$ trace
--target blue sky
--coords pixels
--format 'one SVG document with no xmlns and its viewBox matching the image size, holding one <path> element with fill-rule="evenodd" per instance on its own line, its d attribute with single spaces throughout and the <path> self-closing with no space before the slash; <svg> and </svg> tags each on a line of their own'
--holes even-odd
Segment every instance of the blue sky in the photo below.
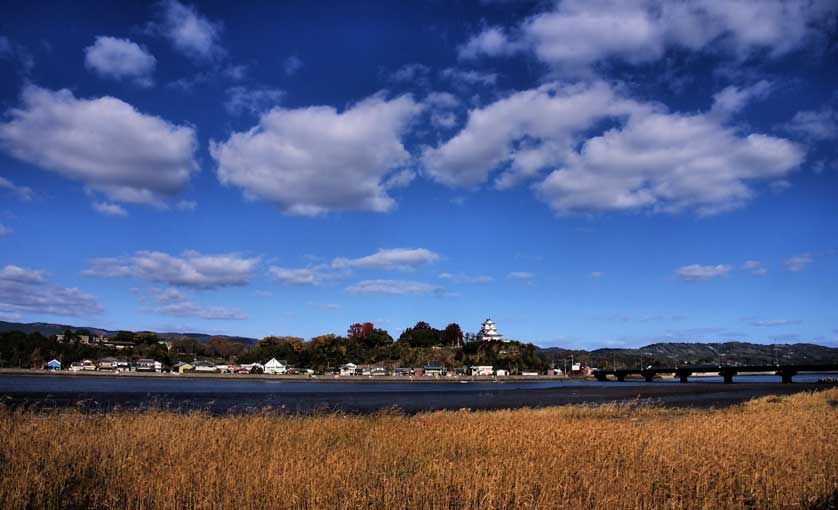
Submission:
<svg viewBox="0 0 838 510">
<path fill-rule="evenodd" d="M 4 3 L 0 33 L 0 320 L 74 323 L 111 328 L 195 331 L 253 336 L 343 333 L 351 322 L 371 321 L 396 335 L 420 319 L 441 327 L 455 321 L 471 332 L 489 315 L 505 336 L 553 347 L 637 346 L 657 341 L 805 341 L 838 346 L 838 116 L 836 18 L 835 2 L 606 1 L 514 2 L 304 2 L 266 3 L 231 9 L 224 3 L 183 3 L 171 0 L 154 4 Z"/>
</svg>

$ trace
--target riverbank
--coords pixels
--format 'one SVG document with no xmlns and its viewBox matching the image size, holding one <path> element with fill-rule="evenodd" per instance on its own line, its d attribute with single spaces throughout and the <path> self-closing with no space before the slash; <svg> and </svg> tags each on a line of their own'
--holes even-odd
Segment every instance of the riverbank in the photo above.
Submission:
<svg viewBox="0 0 838 510">
<path fill-rule="evenodd" d="M 260 508 L 320 508 L 489 509 L 584 508 L 592 510 L 665 509 L 749 509 L 834 508 L 838 500 L 838 388 L 820 392 L 768 397 L 720 410 L 695 410 L 631 404 L 481 412 L 437 412 L 406 416 L 392 414 L 292 416 L 271 415 L 210 417 L 203 413 L 129 412 L 102 415 L 66 411 L 44 414 L 0 412 L 0 508 L 121 508 L 170 510 Z"/>
</svg>

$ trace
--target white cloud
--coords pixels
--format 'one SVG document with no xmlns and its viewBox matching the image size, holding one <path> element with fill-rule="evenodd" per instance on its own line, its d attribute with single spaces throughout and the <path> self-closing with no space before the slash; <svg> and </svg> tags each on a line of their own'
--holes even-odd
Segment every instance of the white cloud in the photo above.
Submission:
<svg viewBox="0 0 838 510">
<path fill-rule="evenodd" d="M 403 295 L 407 294 L 418 295 L 427 294 L 441 291 L 438 287 L 430 284 L 416 281 L 402 280 L 387 280 L 381 279 L 377 280 L 364 280 L 345 289 L 352 294 L 373 294 L 396 295 Z"/>
<path fill-rule="evenodd" d="M 648 208 L 658 212 L 677 212 L 693 209 L 703 216 L 739 208 L 754 196 L 752 184 L 761 181 L 781 180 L 799 167 L 805 157 L 803 148 L 785 139 L 758 134 L 740 135 L 738 131 L 724 126 L 711 116 L 701 114 L 689 115 L 652 112 L 632 115 L 624 127 L 611 129 L 601 135 L 587 140 L 579 152 L 570 154 L 562 167 L 552 172 L 537 188 L 537 194 L 557 212 L 562 213 L 595 210 L 632 210 Z"/>
<path fill-rule="evenodd" d="M 96 202 L 92 204 L 94 210 L 101 214 L 109 216 L 127 216 L 127 211 L 123 207 L 117 204 L 106 202 Z"/>
<path fill-rule="evenodd" d="M 804 270 L 813 260 L 812 256 L 807 253 L 798 255 L 787 258 L 784 262 L 784 266 L 787 271 L 796 272 L 800 272 Z"/>
<path fill-rule="evenodd" d="M 27 313 L 86 317 L 101 313 L 102 309 L 94 297 L 76 288 L 69 288 L 47 281 L 44 271 L 28 269 L 12 265 L 8 265 L 0 269 L 0 313 L 11 316 Z"/>
<path fill-rule="evenodd" d="M 449 273 L 445 272 L 438 275 L 439 278 L 457 284 L 479 284 L 492 282 L 494 278 L 488 275 L 471 275 L 463 273 Z"/>
<path fill-rule="evenodd" d="M 164 0 L 161 4 L 162 10 L 161 14 L 162 20 L 161 25 L 155 28 L 169 39 L 177 51 L 195 60 L 206 61 L 215 59 L 224 56 L 226 52 L 220 45 L 220 40 L 222 29 L 221 24 L 211 21 L 199 13 L 194 6 L 184 4 L 176 0 Z"/>
<path fill-rule="evenodd" d="M 284 62 L 283 67 L 284 71 L 287 76 L 291 76 L 297 73 L 303 66 L 303 61 L 299 57 L 295 56 L 289 56 Z"/>
<path fill-rule="evenodd" d="M 317 285 L 321 283 L 322 279 L 320 272 L 313 268 L 287 268 L 275 266 L 271 266 L 269 270 L 272 277 L 275 281 L 285 284 L 298 285 Z"/>
<path fill-rule="evenodd" d="M 772 86 L 770 82 L 762 80 L 753 85 L 744 87 L 729 86 L 717 93 L 713 97 L 713 104 L 709 113 L 724 118 L 728 117 L 742 110 L 746 105 L 754 100 L 764 99 L 770 93 Z"/>
<path fill-rule="evenodd" d="M 800 111 L 796 113 L 786 128 L 789 132 L 807 139 L 819 141 L 838 140 L 838 112 L 829 106 L 816 111 Z"/>
<path fill-rule="evenodd" d="M 707 265 L 691 264 L 693 265 L 682 266 L 676 270 L 676 275 L 681 279 L 687 281 L 702 281 L 726 276 L 732 270 L 732 266 L 724 264 L 716 265 Z"/>
<path fill-rule="evenodd" d="M 188 297 L 178 290 L 173 288 L 154 288 L 147 291 L 148 296 L 158 305 L 144 309 L 145 312 L 178 317 L 192 317 L 213 320 L 242 320 L 247 319 L 246 314 L 236 309 L 198 305 L 191 302 Z"/>
<path fill-rule="evenodd" d="M 776 320 L 755 320 L 751 322 L 751 326 L 762 327 L 775 327 L 801 324 L 802 321 L 798 320 L 791 320 L 780 319 Z"/>
<path fill-rule="evenodd" d="M 604 273 L 599 271 L 595 271 L 590 273 L 591 278 L 596 279 L 602 278 L 604 275 Z"/>
<path fill-rule="evenodd" d="M 176 207 L 177 209 L 185 211 L 192 211 L 196 210 L 197 206 L 197 202 L 193 200 L 181 200 L 177 202 Z"/>
<path fill-rule="evenodd" d="M 440 76 L 445 79 L 449 80 L 455 85 L 459 87 L 466 87 L 478 85 L 487 86 L 491 86 L 495 85 L 498 77 L 496 73 L 490 73 L 473 70 L 450 68 L 446 68 L 440 72 Z"/>
<path fill-rule="evenodd" d="M 530 272 L 518 271 L 514 271 L 516 272 L 511 272 L 507 274 L 507 278 L 513 279 L 524 280 L 530 280 L 534 278 L 535 274 Z"/>
<path fill-rule="evenodd" d="M 342 268 L 350 268 L 354 267 L 389 270 L 408 270 L 412 269 L 435 262 L 440 258 L 438 254 L 430 250 L 422 248 L 399 248 L 395 249 L 380 249 L 374 254 L 354 259 L 342 258 L 337 258 L 332 261 L 332 267 L 337 269 Z"/>
<path fill-rule="evenodd" d="M 0 237 L 4 237 L 10 235 L 14 233 L 14 230 L 2 224 L 0 224 Z"/>
<path fill-rule="evenodd" d="M 261 88 L 249 88 L 242 86 L 235 86 L 227 89 L 227 99 L 224 104 L 226 111 L 233 115 L 240 115 L 244 113 L 258 114 L 278 105 L 285 94 L 281 89 L 263 87 Z"/>
<path fill-rule="evenodd" d="M 546 167 L 559 163 L 573 147 L 579 134 L 603 118 L 624 115 L 639 107 L 636 103 L 619 99 L 605 82 L 597 82 L 589 86 L 576 85 L 547 84 L 537 88 L 514 93 L 483 108 L 470 111 L 466 125 L 459 133 L 439 147 L 425 149 L 422 158 L 427 172 L 435 180 L 448 186 L 472 188 L 484 183 L 494 169 L 508 164 L 509 168 L 498 180 L 498 186 L 505 188 L 537 175 Z"/>
<path fill-rule="evenodd" d="M 427 78 L 430 68 L 422 64 L 416 63 L 412 63 L 403 65 L 389 76 L 389 80 L 395 82 L 415 83 L 415 82 L 428 79 Z"/>
<path fill-rule="evenodd" d="M 427 95 L 423 102 L 427 106 L 436 109 L 446 109 L 455 108 L 460 105 L 460 100 L 454 95 L 448 92 L 432 92 Z"/>
<path fill-rule="evenodd" d="M 275 108 L 262 116 L 258 125 L 248 131 L 234 133 L 224 142 L 211 141 L 210 152 L 218 164 L 218 178 L 222 183 L 241 187 L 247 198 L 269 200 L 286 213 L 298 215 L 316 215 L 336 210 L 363 210 L 381 212 L 391 210 L 396 202 L 388 195 L 383 182 L 390 173 L 408 163 L 410 156 L 402 143 L 401 138 L 409 123 L 422 108 L 408 95 L 389 100 L 378 94 L 362 101 L 339 113 L 333 107 L 323 106 L 293 109 Z"/>
<path fill-rule="evenodd" d="M 767 0 L 759 2 L 730 2 L 723 0 L 696 0 L 689 2 L 668 2 L 661 0 L 640 0 L 628 2 L 617 0 L 563 0 L 555 3 L 551 10 L 532 16 L 509 31 L 496 27 L 485 28 L 460 47 L 460 58 L 475 58 L 481 55 L 507 57 L 527 47 L 544 63 L 566 67 L 586 67 L 601 61 L 616 59 L 635 64 L 661 59 L 670 48 L 730 55 L 743 60 L 756 52 L 773 57 L 784 55 L 823 35 L 820 29 L 825 27 L 836 8 L 831 0 L 817 0 L 806 2 L 793 2 L 782 0 Z"/>
<path fill-rule="evenodd" d="M 246 285 L 249 279 L 259 262 L 259 257 L 246 258 L 234 253 L 214 255 L 205 255 L 195 251 L 186 251 L 179 257 L 160 252 L 140 251 L 130 257 L 102 258 L 92 260 L 91 267 L 82 273 L 88 276 L 109 277 L 131 277 L 174 286 L 204 289 Z"/>
<path fill-rule="evenodd" d="M 161 118 L 141 113 L 128 104 L 116 98 L 78 99 L 68 90 L 52 91 L 31 85 L 24 87 L 21 107 L 8 110 L 8 122 L 0 124 L 0 146 L 15 157 L 84 183 L 92 189 L 102 192 L 114 201 L 160 205 L 165 198 L 183 189 L 198 166 L 194 158 L 197 142 L 194 128 L 174 125 Z"/>
<path fill-rule="evenodd" d="M 156 58 L 138 44 L 126 39 L 104 36 L 97 36 L 93 45 L 85 48 L 85 65 L 90 69 L 103 77 L 119 80 L 126 79 L 132 80 L 139 85 L 147 87 L 153 84 L 152 76 L 156 65 Z"/>
<path fill-rule="evenodd" d="M 16 185 L 11 181 L 3 177 L 0 177 L 0 188 L 9 190 L 15 194 L 20 200 L 27 201 L 32 200 L 33 192 L 31 188 L 24 186 L 20 186 Z"/>
<path fill-rule="evenodd" d="M 748 271 L 752 274 L 756 276 L 763 276 L 767 274 L 767 270 L 760 261 L 752 260 L 746 260 L 743 265 L 742 268 Z"/>
</svg>

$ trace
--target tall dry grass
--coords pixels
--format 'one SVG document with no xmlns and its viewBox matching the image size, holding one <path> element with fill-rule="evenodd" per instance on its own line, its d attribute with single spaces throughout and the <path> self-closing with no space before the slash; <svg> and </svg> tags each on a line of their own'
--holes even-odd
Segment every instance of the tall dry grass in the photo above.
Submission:
<svg viewBox="0 0 838 510">
<path fill-rule="evenodd" d="M 813 394 L 763 398 L 738 407 L 714 411 L 666 409 L 619 405 L 485 412 L 437 412 L 408 417 L 394 415 L 287 417 L 265 415 L 216 417 L 155 412 L 90 415 L 64 411 L 50 415 L 10 412 L 0 413 L 0 508 L 123 508 L 127 509 L 352 508 L 441 508 L 708 509 L 763 509 L 830 508 L 838 503 L 838 388 Z"/>
</svg>

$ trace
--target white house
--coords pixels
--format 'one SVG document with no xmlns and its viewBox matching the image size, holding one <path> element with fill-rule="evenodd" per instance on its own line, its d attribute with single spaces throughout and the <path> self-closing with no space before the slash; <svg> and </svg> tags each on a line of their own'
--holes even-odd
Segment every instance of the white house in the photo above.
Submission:
<svg viewBox="0 0 838 510">
<path fill-rule="evenodd" d="M 492 376 L 494 372 L 492 366 L 470 366 L 470 374 L 473 376 Z"/>
<path fill-rule="evenodd" d="M 280 361 L 275 358 L 271 358 L 269 361 L 264 364 L 264 373 L 266 374 L 283 375 L 287 373 L 287 363 L 283 361 Z"/>
<path fill-rule="evenodd" d="M 339 367 L 341 376 L 350 376 L 354 375 L 357 368 L 357 365 L 353 363 L 347 363 Z"/>
<path fill-rule="evenodd" d="M 496 375 L 499 376 L 508 376 L 508 371 L 504 369 L 499 369 L 496 371 Z"/>
<path fill-rule="evenodd" d="M 206 361 L 197 361 L 192 364 L 192 369 L 193 367 L 194 372 L 208 372 L 217 373 L 218 369 L 214 363 Z"/>
</svg>

